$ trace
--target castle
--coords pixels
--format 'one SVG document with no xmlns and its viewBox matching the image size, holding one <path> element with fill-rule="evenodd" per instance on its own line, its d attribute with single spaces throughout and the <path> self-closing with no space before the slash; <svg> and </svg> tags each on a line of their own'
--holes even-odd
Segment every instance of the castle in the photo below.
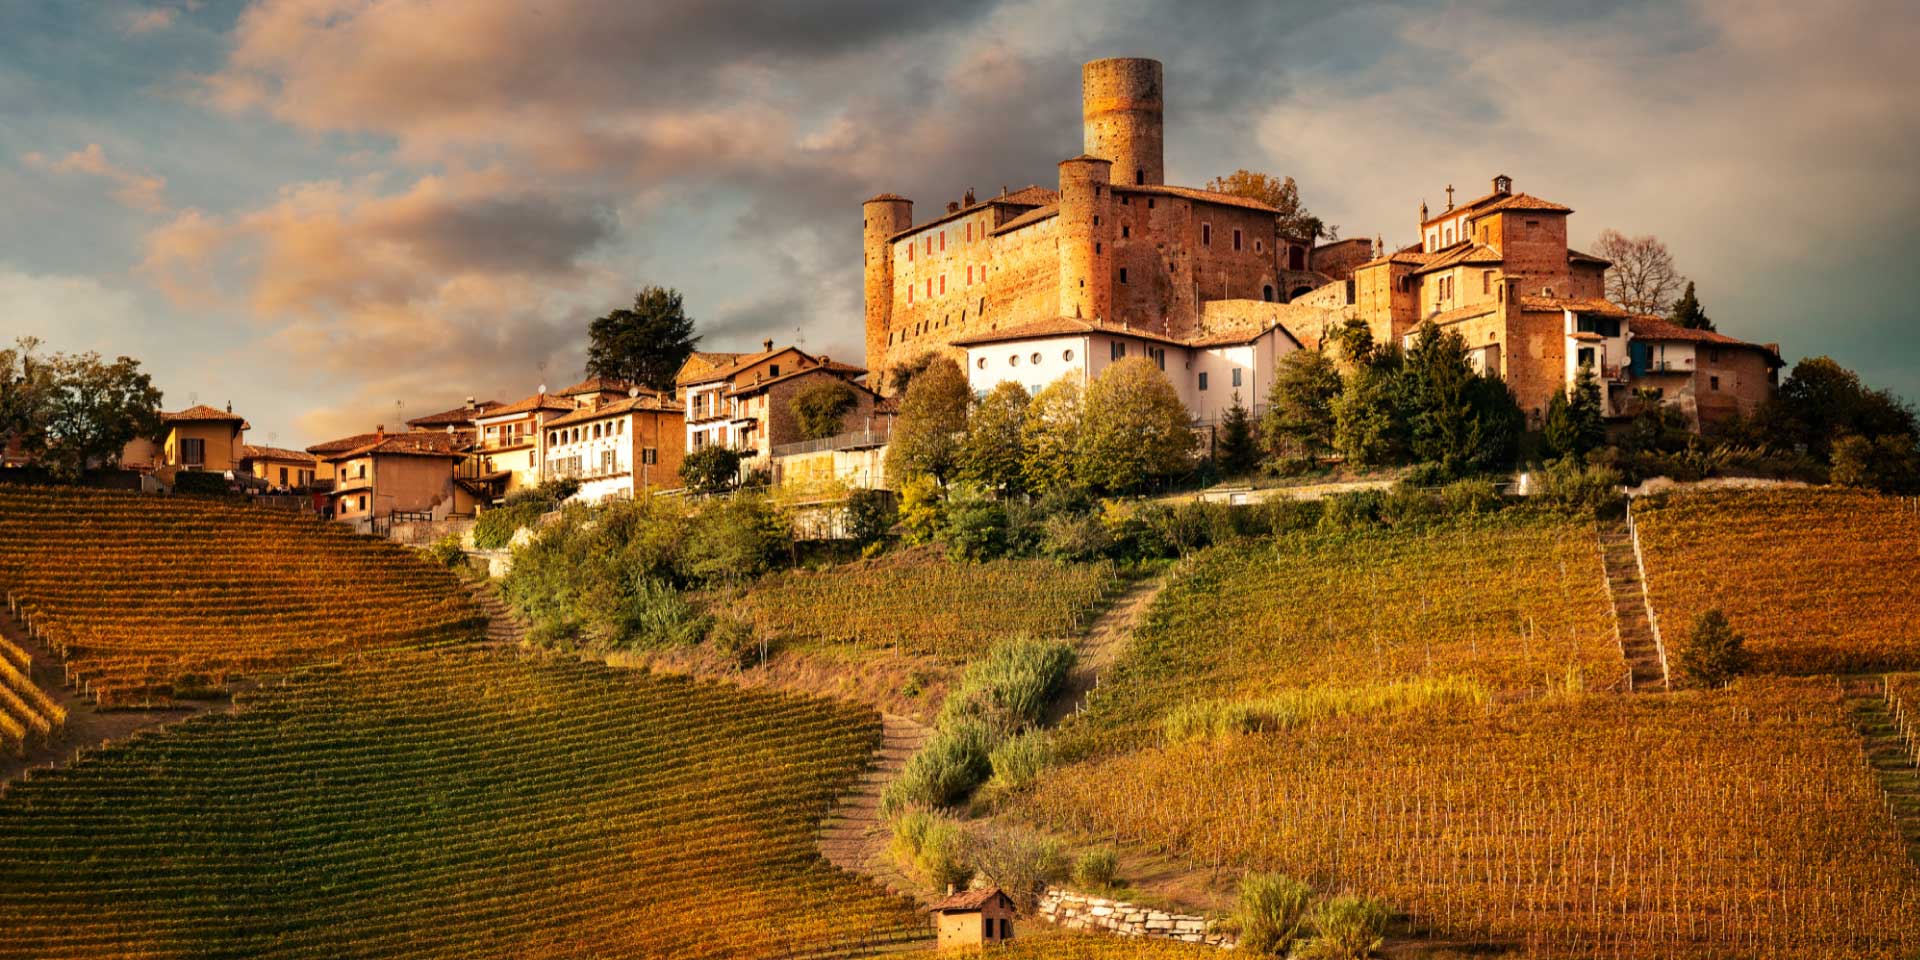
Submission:
<svg viewBox="0 0 1920 960">
<path fill-rule="evenodd" d="M 1200 423 L 1237 401 L 1259 410 L 1275 362 L 1352 318 L 1366 322 L 1376 342 L 1404 344 L 1426 321 L 1462 336 L 1478 369 L 1503 376 L 1533 429 L 1541 426 L 1549 400 L 1588 367 L 1601 383 L 1606 415 L 1624 416 L 1638 391 L 1652 391 L 1687 414 L 1696 428 L 1751 410 L 1771 393 L 1782 363 L 1777 348 L 1635 315 L 1603 298 L 1607 260 L 1568 248 L 1569 207 L 1521 192 L 1502 174 L 1475 200 L 1434 212 L 1420 204 L 1418 242 L 1396 252 L 1356 239 L 1314 247 L 1314 238 L 1284 235 L 1275 209 L 1254 199 L 1164 183 L 1162 66 L 1147 58 L 1093 60 L 1082 67 L 1083 154 L 1059 163 L 1058 190 L 1033 186 L 979 201 L 970 192 L 935 218 L 916 224 L 910 199 L 882 193 L 863 204 L 866 366 L 878 372 L 937 350 L 965 363 L 976 390 L 1010 379 L 1030 387 L 1063 373 L 1091 377 L 1109 362 L 1134 354 L 1157 360 Z"/>
<path fill-rule="evenodd" d="M 1059 163 L 1057 189 L 1032 186 L 980 201 L 970 194 L 933 219 L 914 224 L 912 200 L 884 193 L 863 204 L 866 360 L 869 370 L 887 369 L 931 350 L 952 350 L 953 341 L 1033 321 L 1064 318 L 1182 340 L 1207 331 L 1224 303 L 1276 303 L 1307 292 L 1330 279 L 1309 269 L 1313 238 L 1282 236 L 1274 208 L 1253 199 L 1164 183 L 1162 66 L 1152 59 L 1120 58 L 1092 61 L 1083 67 L 1083 154 Z"/>
</svg>

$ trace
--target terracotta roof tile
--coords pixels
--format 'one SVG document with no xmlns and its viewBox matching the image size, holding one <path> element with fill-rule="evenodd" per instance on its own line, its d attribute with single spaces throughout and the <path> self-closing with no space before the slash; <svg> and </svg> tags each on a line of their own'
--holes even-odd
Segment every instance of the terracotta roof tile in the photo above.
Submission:
<svg viewBox="0 0 1920 960">
<path fill-rule="evenodd" d="M 1453 247 L 1439 252 L 1415 273 L 1425 273 L 1463 265 L 1497 265 L 1504 262 L 1500 253 L 1487 245 L 1470 242 L 1464 242 Z"/>
<path fill-rule="evenodd" d="M 1625 309 L 1602 298 L 1569 298 L 1532 295 L 1521 295 L 1519 299 L 1524 310 L 1549 311 L 1569 310 L 1579 313 L 1587 313 L 1625 318 L 1631 315 Z"/>
<path fill-rule="evenodd" d="M 984 202 L 1030 206 L 1037 206 L 1058 203 L 1058 191 L 1036 185 L 1031 185 L 1001 196 L 990 198 Z"/>
<path fill-rule="evenodd" d="M 1437 325 L 1444 325 L 1467 319 L 1491 314 L 1498 308 L 1498 304 L 1492 302 L 1459 307 L 1428 316 L 1427 320 Z"/>
<path fill-rule="evenodd" d="M 550 394 L 541 393 L 514 403 L 494 408 L 479 416 L 475 419 L 488 419 L 513 415 L 531 413 L 537 410 L 551 410 L 570 411 L 576 408 L 576 404 L 570 400 Z"/>
<path fill-rule="evenodd" d="M 663 400 L 657 395 L 643 394 L 637 397 L 627 398 L 606 403 L 597 408 L 582 408 L 546 422 L 543 427 L 559 427 L 639 412 L 659 411 L 679 414 L 683 412 L 681 405 Z"/>
<path fill-rule="evenodd" d="M 459 426 L 470 422 L 476 417 L 501 406 L 499 401 L 488 400 L 479 402 L 470 409 L 465 405 L 446 411 L 408 420 L 407 425 L 415 427 L 441 427 L 449 425 Z"/>
<path fill-rule="evenodd" d="M 1265 203 L 1241 196 L 1196 188 L 1163 185 L 1112 184 L 1114 193 L 1141 193 L 1171 196 L 1196 201 L 1243 207 L 1269 213 L 1279 213 L 1277 209 Z"/>
<path fill-rule="evenodd" d="M 931 904 L 926 908 L 928 912 L 969 912 L 978 911 L 996 898 L 1006 898 L 1011 904 L 1011 899 L 997 887 L 990 886 L 982 888 L 966 890 L 951 894 Z"/>
<path fill-rule="evenodd" d="M 265 446 L 247 444 L 242 446 L 242 459 L 253 459 L 276 460 L 305 463 L 314 463 L 317 458 L 308 452 Z"/>
<path fill-rule="evenodd" d="M 463 455 L 454 450 L 452 438 L 445 434 L 433 432 L 415 432 L 411 433 L 390 435 L 381 440 L 377 434 L 372 436 L 372 441 L 364 445 L 324 455 L 323 460 L 341 460 L 370 455 L 404 455 L 458 458 Z"/>
<path fill-rule="evenodd" d="M 195 405 L 176 412 L 162 412 L 160 416 L 163 423 L 184 422 L 245 422 L 244 418 L 229 411 L 205 405 Z"/>
<path fill-rule="evenodd" d="M 1740 340 L 1716 331 L 1683 327 L 1661 318 L 1641 315 L 1629 317 L 1628 325 L 1629 335 L 1634 339 L 1693 342 L 1727 346 L 1752 348 L 1765 351 L 1778 358 L 1777 352 L 1770 346 Z"/>
<path fill-rule="evenodd" d="M 798 366 L 779 375 L 742 383 L 730 389 L 728 395 L 739 396 L 759 391 L 777 383 L 783 382 L 799 376 L 823 372 L 835 374 L 841 379 L 857 389 L 868 389 L 861 384 L 853 382 L 853 377 L 866 373 L 864 368 L 829 360 L 826 364 L 816 363 Z"/>
<path fill-rule="evenodd" d="M 1489 204 L 1475 212 L 1475 216 L 1506 210 L 1554 212 L 1569 213 L 1573 212 L 1573 208 L 1524 193 L 1511 195 Z"/>
<path fill-rule="evenodd" d="M 1605 258 L 1569 248 L 1568 257 L 1570 262 L 1578 262 L 1595 263 L 1607 266 L 1611 266 L 1613 262 Z"/>
<path fill-rule="evenodd" d="M 1054 203 L 1039 207 L 1028 211 L 1008 221 L 992 231 L 992 235 L 1001 235 L 1058 215 L 1058 204 Z"/>
</svg>

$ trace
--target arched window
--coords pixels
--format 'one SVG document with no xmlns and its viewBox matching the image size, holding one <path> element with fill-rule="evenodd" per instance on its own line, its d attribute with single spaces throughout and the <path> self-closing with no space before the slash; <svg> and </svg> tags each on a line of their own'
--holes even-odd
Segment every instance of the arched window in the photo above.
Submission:
<svg viewBox="0 0 1920 960">
<path fill-rule="evenodd" d="M 1272 285 L 1265 285 L 1263 288 L 1263 300 L 1267 302 L 1272 302 L 1274 298 L 1274 289 Z"/>
</svg>

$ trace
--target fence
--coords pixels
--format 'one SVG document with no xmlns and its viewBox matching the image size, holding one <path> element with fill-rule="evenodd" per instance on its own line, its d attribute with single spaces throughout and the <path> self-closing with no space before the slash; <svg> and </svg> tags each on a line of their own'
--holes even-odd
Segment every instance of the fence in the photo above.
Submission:
<svg viewBox="0 0 1920 960">
<path fill-rule="evenodd" d="M 1667 652 L 1657 614 L 1651 601 L 1650 586 L 1644 561 L 1644 556 L 1636 520 L 1632 510 L 1632 500 L 1627 503 L 1627 524 L 1632 544 L 1644 607 L 1662 670 L 1662 686 L 1667 689 L 1672 688 Z"/>
<path fill-rule="evenodd" d="M 859 431 L 849 432 L 826 438 L 778 445 L 772 448 L 772 455 L 776 457 L 830 451 L 870 448 L 884 445 L 890 440 L 891 420 L 886 420 L 878 424 Z"/>
</svg>

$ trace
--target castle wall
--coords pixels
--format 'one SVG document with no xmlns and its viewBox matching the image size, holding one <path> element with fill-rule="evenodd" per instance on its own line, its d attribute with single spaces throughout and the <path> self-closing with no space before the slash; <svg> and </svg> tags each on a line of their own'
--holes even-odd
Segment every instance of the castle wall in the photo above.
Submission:
<svg viewBox="0 0 1920 960">
<path fill-rule="evenodd" d="M 1418 323 L 1418 297 L 1414 290 L 1413 265 L 1389 261 L 1358 269 L 1354 277 L 1354 301 L 1355 315 L 1367 323 L 1376 343 L 1397 342 Z"/>
<path fill-rule="evenodd" d="M 1372 243 L 1364 239 L 1356 238 L 1326 244 L 1312 249 L 1307 267 L 1336 280 L 1351 279 L 1356 268 L 1372 259 Z"/>
<path fill-rule="evenodd" d="M 1057 229 L 1059 246 L 1058 296 L 1060 315 L 1090 320 L 1113 320 L 1114 249 L 1108 235 L 1117 233 L 1109 208 L 1114 205 L 1109 183 L 1111 164 L 1103 159 L 1084 157 L 1062 162 L 1059 166 L 1060 199 Z"/>
<path fill-rule="evenodd" d="M 1572 286 L 1570 269 L 1567 257 L 1567 216 L 1558 212 L 1513 210 L 1495 213 L 1485 219 L 1490 235 L 1503 258 L 1502 270 L 1507 277 L 1520 280 L 1520 294 L 1539 295 L 1549 288 L 1552 296 L 1570 296 Z"/>
</svg>

